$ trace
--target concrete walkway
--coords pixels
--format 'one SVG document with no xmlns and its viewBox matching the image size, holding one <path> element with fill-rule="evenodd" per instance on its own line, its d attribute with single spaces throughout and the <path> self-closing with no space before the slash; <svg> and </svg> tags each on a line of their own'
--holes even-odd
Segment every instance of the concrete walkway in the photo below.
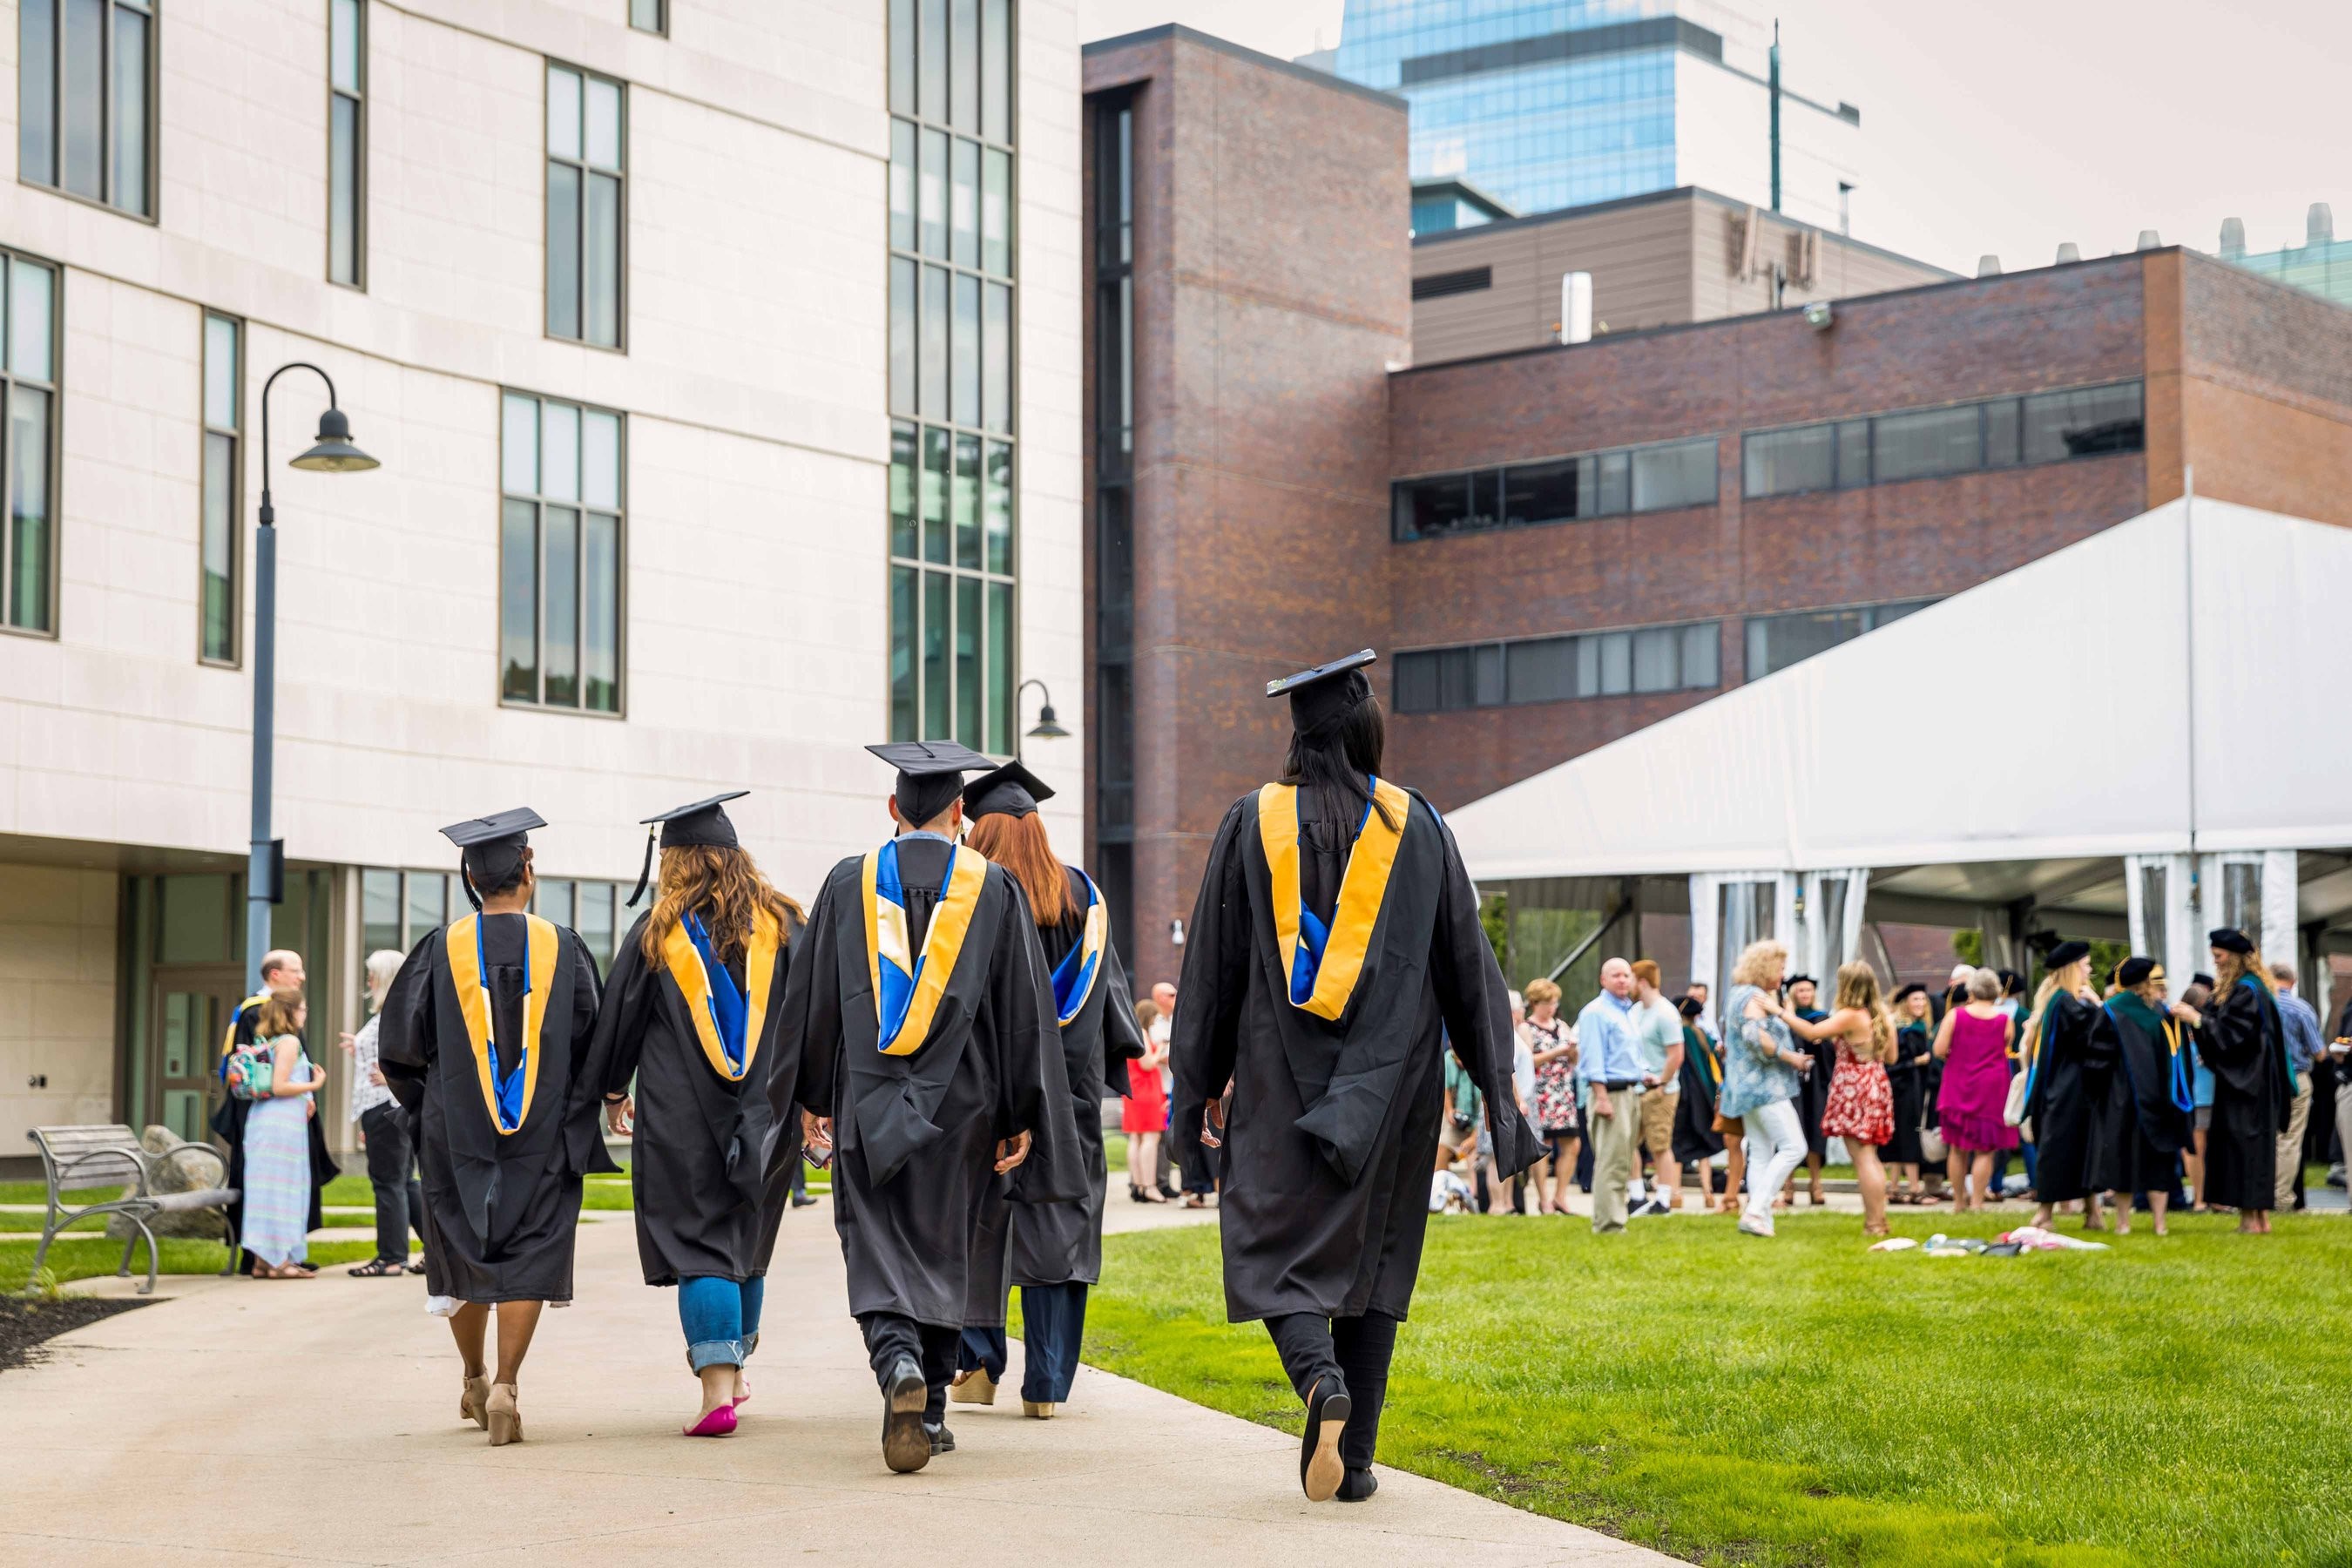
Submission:
<svg viewBox="0 0 2352 1568">
<path fill-rule="evenodd" d="M 581 1227 L 576 1307 L 546 1313 L 521 1384 L 527 1442 L 497 1451 L 456 1411 L 459 1370 L 444 1324 L 423 1314 L 421 1281 L 350 1279 L 337 1268 L 299 1284 L 175 1277 L 160 1289 L 172 1299 L 52 1341 L 46 1364 L 0 1375 L 0 1436 L 8 1458 L 0 1564 L 471 1563 L 515 1554 L 541 1563 L 859 1564 L 1047 1565 L 1120 1560 L 1424 1568 L 1429 1564 L 1667 1564 L 1658 1553 L 1385 1468 L 1379 1495 L 1363 1505 L 1308 1505 L 1297 1490 L 1295 1438 L 1088 1368 L 1060 1420 L 1025 1421 L 1013 1385 L 994 1408 L 950 1407 L 961 1447 L 914 1476 L 891 1476 L 879 1460 L 879 1400 L 845 1302 L 838 1242 L 823 1205 L 786 1216 L 742 1429 L 733 1439 L 688 1441 L 677 1430 L 695 1408 L 671 1292 L 643 1286 L 628 1223 Z M 1119 1229 L 1211 1221 L 1214 1215 L 1116 1202 L 1108 1212 Z"/>
</svg>

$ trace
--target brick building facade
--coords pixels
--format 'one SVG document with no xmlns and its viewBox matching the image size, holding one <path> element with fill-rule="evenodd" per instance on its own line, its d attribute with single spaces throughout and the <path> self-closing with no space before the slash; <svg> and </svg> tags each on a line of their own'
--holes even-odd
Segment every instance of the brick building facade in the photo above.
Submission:
<svg viewBox="0 0 2352 1568">
<path fill-rule="evenodd" d="M 1100 247 L 1092 286 L 1094 407 L 1131 395 L 1132 467 L 1104 463 L 1099 420 L 1089 473 L 1118 477 L 1089 497 L 1097 685 L 1116 590 L 1102 568 L 1132 563 L 1132 688 L 1103 690 L 1092 851 L 1132 904 L 1122 939 L 1142 981 L 1175 972 L 1171 922 L 1188 914 L 1209 835 L 1230 801 L 1280 766 L 1284 715 L 1259 695 L 1265 679 L 1360 645 L 1380 647 L 1393 770 L 1448 809 L 1706 700 L 1717 692 L 2043 555 L 2179 495 L 2191 467 L 2199 493 L 2352 526 L 2352 313 L 2177 247 L 1916 288 L 1788 310 L 1430 364 L 1404 365 L 1411 331 L 1402 105 L 1176 28 L 1087 50 L 1091 198 L 1100 207 L 1106 149 L 1124 149 L 1131 208 L 1131 331 L 1106 314 Z M 1870 714 L 1861 723 L 1891 738 L 1905 715 Z M 1123 111 L 1131 137 L 1104 138 Z"/>
</svg>

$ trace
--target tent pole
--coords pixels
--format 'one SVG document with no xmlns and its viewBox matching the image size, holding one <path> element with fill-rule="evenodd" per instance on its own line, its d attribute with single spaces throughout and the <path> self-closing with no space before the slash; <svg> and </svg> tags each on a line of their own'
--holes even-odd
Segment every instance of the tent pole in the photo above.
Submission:
<svg viewBox="0 0 2352 1568">
<path fill-rule="evenodd" d="M 2195 588 L 2193 518 L 2194 490 L 2193 464 L 2183 465 L 2184 599 L 2188 764 L 2188 819 L 2189 853 L 2193 857 L 2197 850 L 2198 808 L 2197 786 L 2199 727 L 2195 655 Z M 2196 867 L 2191 859 L 2191 893 L 2197 889 Z"/>
</svg>

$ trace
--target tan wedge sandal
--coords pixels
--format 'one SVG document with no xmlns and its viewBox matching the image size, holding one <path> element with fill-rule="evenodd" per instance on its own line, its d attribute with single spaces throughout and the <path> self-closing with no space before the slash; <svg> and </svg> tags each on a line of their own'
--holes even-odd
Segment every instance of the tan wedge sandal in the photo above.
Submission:
<svg viewBox="0 0 2352 1568">
<path fill-rule="evenodd" d="M 510 1384 L 496 1384 L 491 1386 L 488 1396 L 486 1409 L 489 1445 L 493 1447 L 503 1446 L 523 1439 L 523 1431 L 518 1410 L 516 1386 Z"/>
<path fill-rule="evenodd" d="M 469 1420 L 487 1430 L 488 1425 L 487 1403 L 491 1385 L 488 1374 L 464 1377 L 461 1393 L 460 1410 L 461 1419 Z"/>
</svg>

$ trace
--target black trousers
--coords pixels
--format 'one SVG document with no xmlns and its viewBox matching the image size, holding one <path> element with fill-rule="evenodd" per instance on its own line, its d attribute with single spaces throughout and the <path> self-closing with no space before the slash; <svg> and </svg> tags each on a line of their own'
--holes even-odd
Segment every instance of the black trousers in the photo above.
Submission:
<svg viewBox="0 0 2352 1568">
<path fill-rule="evenodd" d="M 1287 1374 L 1303 1403 L 1322 1379 L 1336 1372 L 1350 1394 L 1352 1409 L 1339 1447 L 1343 1462 L 1350 1468 L 1366 1468 L 1371 1466 L 1399 1320 L 1376 1313 L 1355 1318 L 1325 1319 L 1316 1314 L 1293 1314 L 1265 1321 Z"/>
<path fill-rule="evenodd" d="M 378 1257 L 381 1260 L 406 1265 L 409 1260 L 408 1236 L 412 1229 L 422 1238 L 423 1199 L 407 1117 L 397 1103 L 390 1102 L 364 1110 L 360 1117 L 376 1218 Z"/>
<path fill-rule="evenodd" d="M 954 1373 L 961 1331 L 958 1328 L 931 1326 L 897 1313 L 868 1313 L 857 1318 L 869 1352 L 869 1361 L 880 1386 L 884 1388 L 900 1356 L 913 1358 L 919 1366 L 929 1391 L 923 1420 L 934 1427 L 944 1421 L 947 1387 Z"/>
<path fill-rule="evenodd" d="M 1063 1403 L 1068 1399 L 1079 1359 L 1088 1287 L 1083 1280 L 1055 1285 L 1021 1287 L 1024 1321 L 1024 1371 L 1023 1398 L 1033 1403 Z M 966 1327 L 961 1331 L 957 1371 L 985 1370 L 992 1381 L 1003 1381 L 1008 1360 L 1007 1337 L 1004 1328 Z"/>
</svg>

